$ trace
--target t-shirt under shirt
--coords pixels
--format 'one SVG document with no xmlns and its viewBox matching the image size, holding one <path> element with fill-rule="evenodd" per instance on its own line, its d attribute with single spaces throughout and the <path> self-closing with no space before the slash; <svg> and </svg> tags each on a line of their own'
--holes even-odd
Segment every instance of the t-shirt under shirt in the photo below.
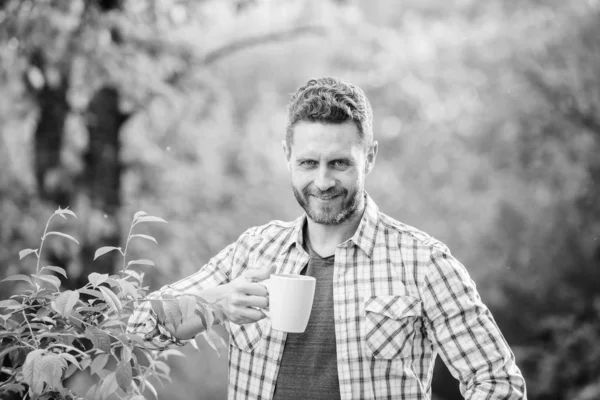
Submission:
<svg viewBox="0 0 600 400">
<path fill-rule="evenodd" d="M 323 258 L 313 251 L 309 243 L 305 240 L 306 246 L 310 256 L 310 261 L 302 271 L 303 275 L 316 277 L 316 285 L 314 299 L 310 318 L 305 333 L 288 333 L 282 357 L 273 400 L 299 400 L 340 399 L 340 395 L 337 364 L 333 301 L 333 276 L 334 256 Z"/>
</svg>

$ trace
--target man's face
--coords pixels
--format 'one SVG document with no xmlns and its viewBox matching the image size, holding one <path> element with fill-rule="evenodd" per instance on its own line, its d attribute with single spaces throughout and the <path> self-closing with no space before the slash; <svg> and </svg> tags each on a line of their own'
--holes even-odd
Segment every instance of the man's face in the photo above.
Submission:
<svg viewBox="0 0 600 400">
<path fill-rule="evenodd" d="M 373 166 L 377 150 L 377 143 L 367 147 L 359 142 L 359 132 L 356 125 L 352 121 L 341 124 L 326 124 L 315 122 L 300 122 L 294 128 L 294 139 L 290 149 L 284 144 L 284 150 L 288 159 L 288 165 L 291 172 L 292 184 L 295 197 L 308 216 L 316 223 L 326 225 L 337 225 L 347 220 L 363 208 L 364 183 L 365 175 L 369 173 Z"/>
</svg>

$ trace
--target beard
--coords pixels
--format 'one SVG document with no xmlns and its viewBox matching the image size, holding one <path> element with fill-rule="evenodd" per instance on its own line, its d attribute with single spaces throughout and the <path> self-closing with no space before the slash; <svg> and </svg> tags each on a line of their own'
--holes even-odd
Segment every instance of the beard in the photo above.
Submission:
<svg viewBox="0 0 600 400">
<path fill-rule="evenodd" d="M 359 207 L 363 193 L 356 187 L 350 192 L 344 188 L 333 188 L 326 191 L 322 191 L 312 186 L 305 187 L 301 192 L 292 184 L 294 195 L 298 203 L 304 210 L 309 218 L 316 223 L 324 225 L 338 225 L 346 221 L 356 213 Z M 341 199 L 341 205 L 338 198 L 337 198 L 329 204 L 313 204 L 321 201 L 312 197 L 314 196 L 321 198 L 331 197 L 335 196 Z"/>
</svg>

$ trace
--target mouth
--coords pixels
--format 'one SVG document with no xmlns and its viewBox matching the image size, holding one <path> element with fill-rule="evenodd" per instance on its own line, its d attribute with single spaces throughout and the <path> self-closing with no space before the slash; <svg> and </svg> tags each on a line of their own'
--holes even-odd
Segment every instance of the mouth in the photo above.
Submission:
<svg viewBox="0 0 600 400">
<path fill-rule="evenodd" d="M 325 196 L 311 195 L 314 197 L 322 201 L 328 201 L 336 198 L 340 195 Z"/>
</svg>

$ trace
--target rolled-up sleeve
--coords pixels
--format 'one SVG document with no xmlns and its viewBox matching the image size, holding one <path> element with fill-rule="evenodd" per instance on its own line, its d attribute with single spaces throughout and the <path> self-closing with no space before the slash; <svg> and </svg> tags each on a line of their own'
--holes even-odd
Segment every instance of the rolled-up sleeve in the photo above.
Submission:
<svg viewBox="0 0 600 400">
<path fill-rule="evenodd" d="M 231 271 L 234 262 L 238 262 L 244 258 L 243 252 L 248 249 L 243 240 L 244 234 L 237 241 L 229 245 L 215 256 L 197 272 L 172 284 L 166 285 L 159 290 L 149 294 L 145 300 L 140 302 L 134 311 L 128 322 L 127 332 L 140 336 L 148 348 L 160 350 L 176 345 L 181 346 L 185 344 L 190 340 L 180 340 L 174 337 L 165 326 L 164 321 L 160 321 L 151 304 L 150 299 L 159 299 L 166 295 L 177 297 L 184 295 L 201 295 L 202 290 L 215 287 L 229 282 L 231 278 Z"/>
<path fill-rule="evenodd" d="M 526 388 L 524 379 L 515 362 L 515 357 L 488 309 L 483 303 L 472 280 L 463 265 L 443 249 L 434 248 L 431 255 L 431 262 L 423 278 L 421 287 L 426 319 L 428 337 L 454 377 L 459 380 L 461 392 L 465 399 L 526 399 Z"/>
</svg>

